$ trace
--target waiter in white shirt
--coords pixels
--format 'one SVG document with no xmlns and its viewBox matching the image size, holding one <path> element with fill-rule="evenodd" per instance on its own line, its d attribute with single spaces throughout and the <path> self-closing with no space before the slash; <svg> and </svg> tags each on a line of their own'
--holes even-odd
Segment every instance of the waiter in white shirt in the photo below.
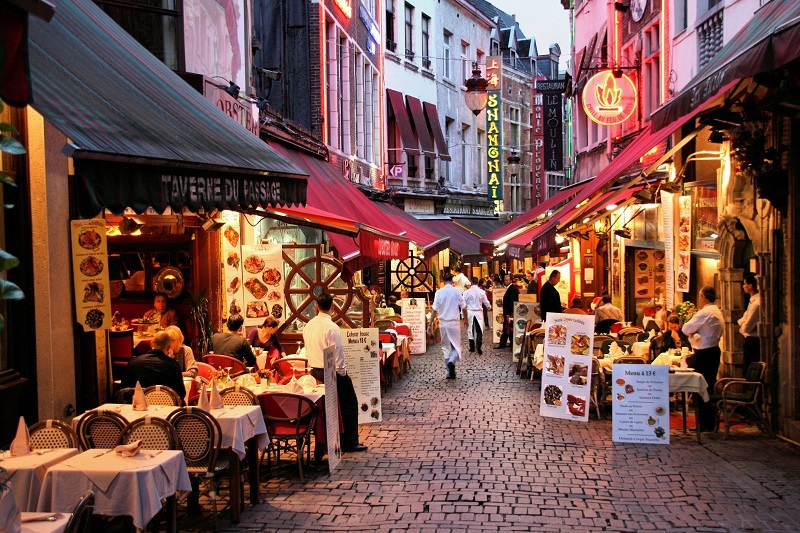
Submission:
<svg viewBox="0 0 800 533">
<path fill-rule="evenodd" d="M 754 274 L 750 273 L 745 273 L 743 277 L 743 291 L 750 296 L 749 303 L 744 315 L 738 321 L 741 334 L 745 337 L 743 347 L 744 370 L 746 371 L 751 362 L 758 362 L 761 360 L 760 353 L 760 340 L 758 334 L 757 326 L 760 318 L 760 295 L 758 291 L 757 280 Z"/>
<path fill-rule="evenodd" d="M 464 292 L 464 299 L 466 307 L 469 344 L 469 352 L 475 352 L 476 348 L 479 355 L 482 355 L 483 327 L 484 327 L 483 310 L 485 308 L 491 310 L 492 307 L 483 288 L 479 286 L 477 277 L 473 277 L 471 286 L 468 290 Z"/>
<path fill-rule="evenodd" d="M 444 286 L 436 292 L 433 303 L 430 322 L 428 326 L 429 334 L 433 335 L 433 327 L 434 321 L 438 316 L 442 347 L 445 362 L 447 379 L 456 379 L 455 364 L 461 362 L 461 331 L 460 327 L 462 312 L 465 307 L 463 294 L 452 285 L 453 275 L 448 273 L 443 276 Z"/>
<path fill-rule="evenodd" d="M 699 311 L 683 326 L 682 331 L 688 335 L 694 351 L 693 365 L 698 372 L 703 375 L 707 382 L 709 395 L 713 393 L 720 362 L 721 352 L 719 345 L 724 326 L 724 318 L 720 309 L 715 303 L 717 298 L 715 287 L 706 286 L 701 289 L 698 297 Z M 695 395 L 695 400 L 700 402 L 700 413 L 699 428 L 703 431 L 713 431 L 716 412 L 714 406 L 708 402 L 703 402 L 699 395 Z"/>
</svg>

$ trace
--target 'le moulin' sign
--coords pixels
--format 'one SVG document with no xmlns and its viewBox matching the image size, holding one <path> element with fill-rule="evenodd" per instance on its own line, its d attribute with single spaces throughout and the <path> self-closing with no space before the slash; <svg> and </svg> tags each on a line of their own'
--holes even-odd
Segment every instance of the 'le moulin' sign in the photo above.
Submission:
<svg viewBox="0 0 800 533">
<path fill-rule="evenodd" d="M 502 118 L 501 113 L 502 65 L 500 56 L 490 56 L 486 64 L 486 74 L 488 94 L 488 99 L 486 111 L 487 131 L 488 200 L 499 201 L 503 199 L 502 175 Z"/>
</svg>

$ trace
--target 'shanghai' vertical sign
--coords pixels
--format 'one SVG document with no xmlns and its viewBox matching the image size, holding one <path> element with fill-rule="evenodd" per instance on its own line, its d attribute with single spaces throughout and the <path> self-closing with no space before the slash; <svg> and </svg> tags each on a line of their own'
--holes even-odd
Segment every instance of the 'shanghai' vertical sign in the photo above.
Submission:
<svg viewBox="0 0 800 533">
<path fill-rule="evenodd" d="M 498 201 L 503 199 L 502 175 L 502 123 L 501 110 L 502 64 L 500 56 L 492 56 L 487 59 L 486 70 L 486 77 L 488 84 L 488 101 L 486 110 L 487 128 L 488 199 L 492 201 Z"/>
</svg>

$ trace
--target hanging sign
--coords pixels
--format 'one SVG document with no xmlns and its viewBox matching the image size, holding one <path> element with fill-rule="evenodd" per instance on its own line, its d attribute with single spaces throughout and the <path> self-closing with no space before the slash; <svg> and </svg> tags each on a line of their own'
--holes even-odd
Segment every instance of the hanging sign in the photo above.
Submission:
<svg viewBox="0 0 800 533">
<path fill-rule="evenodd" d="M 674 218 L 674 194 L 660 190 L 662 209 L 662 221 L 663 225 L 662 229 L 664 237 L 665 253 L 664 259 L 665 279 L 665 295 L 663 304 L 665 309 L 673 309 L 674 305 L 675 279 L 675 256 L 674 237 L 675 233 Z"/>
<path fill-rule="evenodd" d="M 92 219 L 88 220 L 71 220 L 71 233 L 73 276 L 73 283 L 75 294 L 76 318 L 86 332 L 107 329 L 111 326 L 111 312 L 106 231 L 104 219 Z"/>
<path fill-rule="evenodd" d="M 285 278 L 283 270 L 282 245 L 278 244 L 242 245 L 242 281 L 244 301 L 245 326 L 253 326 L 260 325 L 267 316 L 272 316 L 280 323 L 284 321 L 285 297 L 284 291 L 285 285 Z"/>
<path fill-rule="evenodd" d="M 615 125 L 626 121 L 633 113 L 636 107 L 637 93 L 634 83 L 627 75 L 623 74 L 618 78 L 613 75 L 611 70 L 598 72 L 588 80 L 582 92 L 582 100 L 585 113 L 592 121 L 602 125 Z"/>
<path fill-rule="evenodd" d="M 691 271 L 691 243 L 692 221 L 691 196 L 681 196 L 678 198 L 679 222 L 679 229 L 677 239 L 678 258 L 677 279 L 677 292 L 689 293 L 689 283 Z"/>
<path fill-rule="evenodd" d="M 502 126 L 501 103 L 502 75 L 502 62 L 500 56 L 490 56 L 486 64 L 486 72 L 488 99 L 486 110 L 487 130 L 487 145 L 488 199 L 492 201 L 498 201 L 503 199 L 502 175 Z"/>
</svg>

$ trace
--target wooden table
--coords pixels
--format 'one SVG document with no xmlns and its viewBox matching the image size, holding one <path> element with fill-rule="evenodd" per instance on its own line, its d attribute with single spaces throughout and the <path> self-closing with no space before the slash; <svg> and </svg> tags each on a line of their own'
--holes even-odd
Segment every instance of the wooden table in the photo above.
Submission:
<svg viewBox="0 0 800 533">
<path fill-rule="evenodd" d="M 19 509 L 24 512 L 31 512 L 36 511 L 42 483 L 46 473 L 50 467 L 78 454 L 79 450 L 75 448 L 64 448 L 52 450 L 40 450 L 25 456 L 11 456 L 9 451 L 1 455 L 2 462 L 1 466 L 8 472 L 8 479 L 13 487 L 16 502 Z"/>
</svg>

